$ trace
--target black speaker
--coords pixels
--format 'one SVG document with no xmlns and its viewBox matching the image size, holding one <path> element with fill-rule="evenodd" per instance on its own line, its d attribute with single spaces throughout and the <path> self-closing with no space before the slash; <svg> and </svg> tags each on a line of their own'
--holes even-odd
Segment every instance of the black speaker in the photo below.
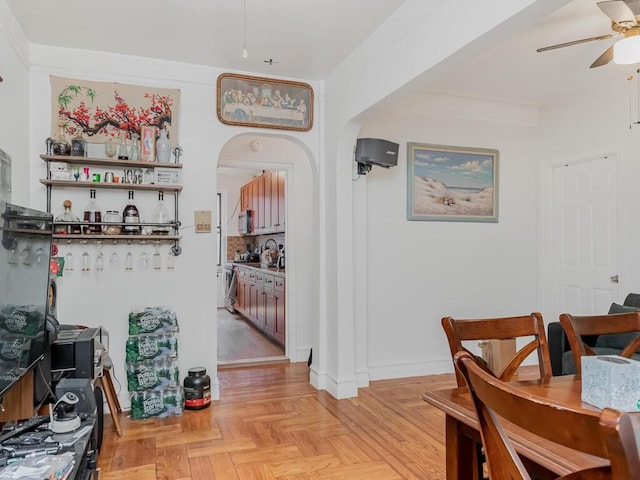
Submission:
<svg viewBox="0 0 640 480">
<path fill-rule="evenodd" d="M 355 157 L 356 162 L 371 165 L 375 165 L 387 168 L 397 165 L 398 157 L 399 144 L 382 139 L 370 138 L 357 138 Z"/>
<path fill-rule="evenodd" d="M 56 399 L 60 399 L 65 393 L 70 392 L 74 393 L 79 399 L 76 409 L 79 414 L 84 414 L 95 415 L 97 410 L 96 399 L 91 379 L 87 378 L 62 378 L 57 384 L 55 389 Z"/>
</svg>

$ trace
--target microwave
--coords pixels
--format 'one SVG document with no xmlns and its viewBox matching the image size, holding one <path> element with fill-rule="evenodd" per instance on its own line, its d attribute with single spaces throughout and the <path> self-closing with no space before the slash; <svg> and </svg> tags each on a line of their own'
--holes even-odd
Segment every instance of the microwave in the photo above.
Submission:
<svg viewBox="0 0 640 480">
<path fill-rule="evenodd" d="M 238 230 L 239 234 L 251 234 L 251 210 L 246 210 L 238 213 Z"/>
</svg>

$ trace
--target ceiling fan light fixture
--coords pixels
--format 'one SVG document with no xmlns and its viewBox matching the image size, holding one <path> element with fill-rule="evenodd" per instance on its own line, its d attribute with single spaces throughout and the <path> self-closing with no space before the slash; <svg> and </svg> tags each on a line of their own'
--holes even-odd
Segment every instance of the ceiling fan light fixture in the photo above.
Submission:
<svg viewBox="0 0 640 480">
<path fill-rule="evenodd" d="M 640 63 L 640 35 L 632 35 L 634 36 L 629 36 L 619 41 L 614 45 L 613 58 L 614 63 L 624 65 L 636 63 Z"/>
</svg>

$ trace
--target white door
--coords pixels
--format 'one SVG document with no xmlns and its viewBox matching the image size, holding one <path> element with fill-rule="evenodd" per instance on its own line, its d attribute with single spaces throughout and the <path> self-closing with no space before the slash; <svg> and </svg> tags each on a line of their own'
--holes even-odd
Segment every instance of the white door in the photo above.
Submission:
<svg viewBox="0 0 640 480">
<path fill-rule="evenodd" d="M 617 162 L 615 157 L 606 157 L 555 167 L 553 174 L 553 244 L 556 311 L 584 315 L 606 313 L 611 303 L 618 300 L 618 276 L 617 173 Z"/>
</svg>

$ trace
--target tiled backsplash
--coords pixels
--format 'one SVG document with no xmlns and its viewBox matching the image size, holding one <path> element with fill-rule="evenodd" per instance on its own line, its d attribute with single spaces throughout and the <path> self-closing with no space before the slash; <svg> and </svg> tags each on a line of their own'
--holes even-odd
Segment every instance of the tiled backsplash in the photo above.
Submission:
<svg viewBox="0 0 640 480">
<path fill-rule="evenodd" d="M 256 247 L 258 245 L 264 244 L 270 238 L 274 239 L 278 245 L 285 245 L 285 233 L 276 233 L 278 234 L 255 236 L 227 236 L 227 246 L 226 259 L 230 260 L 234 258 L 234 253 L 239 250 L 241 254 L 247 251 L 247 244 L 251 245 L 252 252 Z"/>
</svg>

